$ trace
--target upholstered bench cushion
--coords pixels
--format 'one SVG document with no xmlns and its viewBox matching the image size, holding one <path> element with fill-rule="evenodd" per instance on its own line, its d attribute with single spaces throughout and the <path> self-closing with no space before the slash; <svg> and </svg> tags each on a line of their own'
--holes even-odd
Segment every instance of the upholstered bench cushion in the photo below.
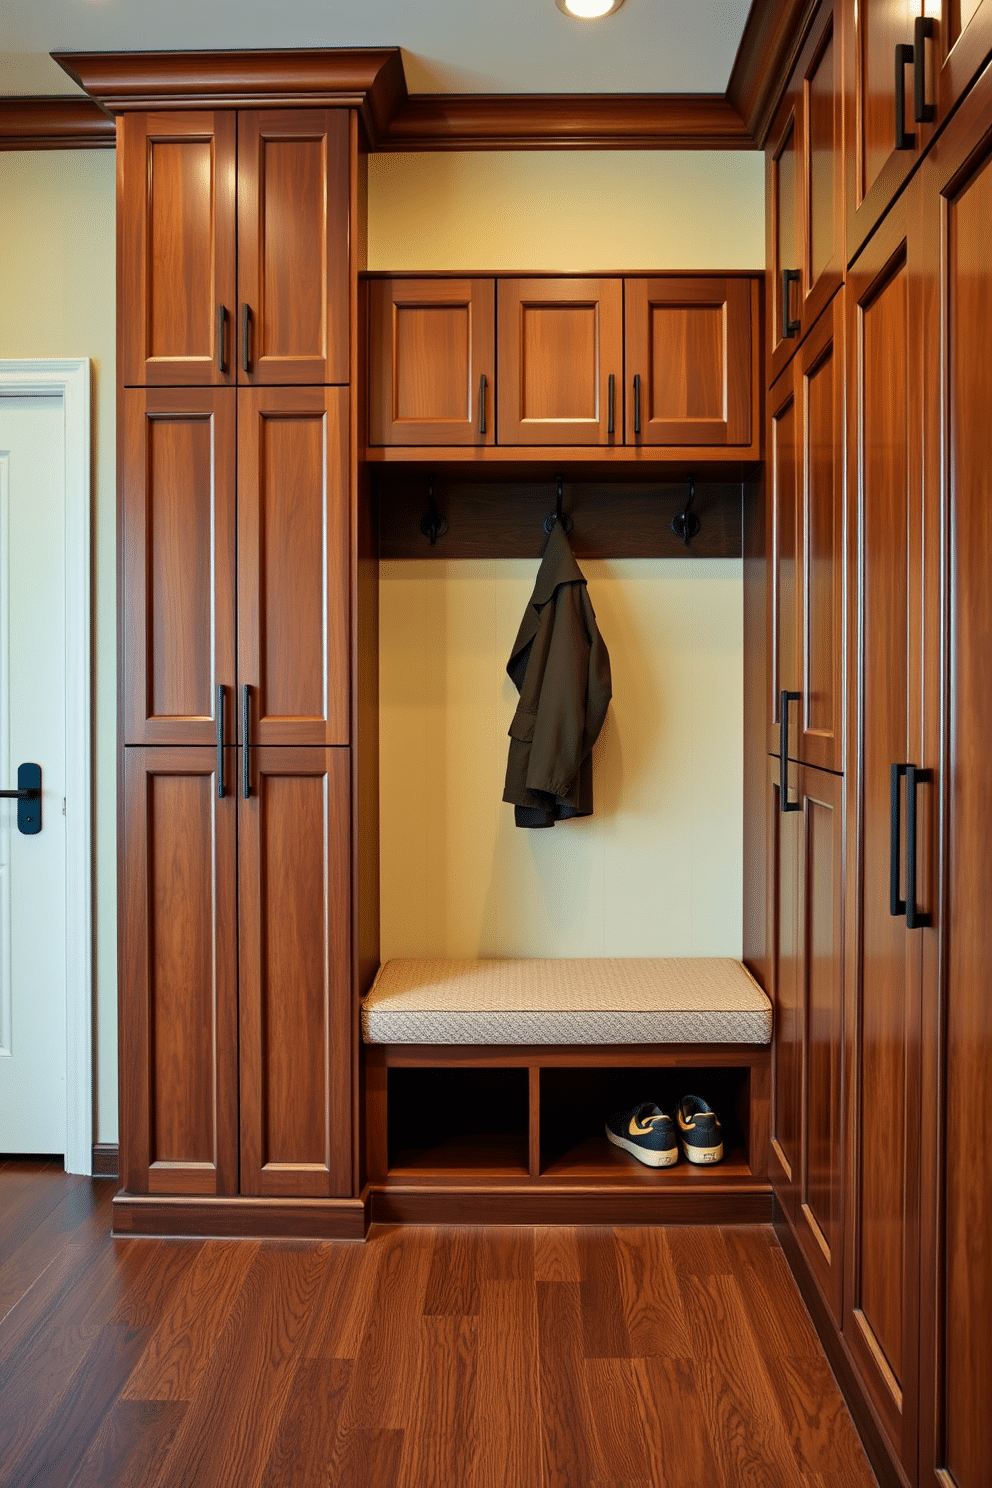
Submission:
<svg viewBox="0 0 992 1488">
<path fill-rule="evenodd" d="M 739 961 L 721 958 L 578 959 L 392 960 L 383 965 L 362 1006 L 362 1031 L 366 1043 L 464 1044 L 481 1045 L 543 1044 L 552 1045 L 662 1043 L 770 1043 L 773 1013 L 768 998 Z"/>
</svg>

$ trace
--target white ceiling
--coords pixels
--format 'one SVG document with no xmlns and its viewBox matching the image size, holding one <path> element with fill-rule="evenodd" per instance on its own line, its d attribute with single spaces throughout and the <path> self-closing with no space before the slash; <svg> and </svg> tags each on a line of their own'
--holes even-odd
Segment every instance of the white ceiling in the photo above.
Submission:
<svg viewBox="0 0 992 1488">
<path fill-rule="evenodd" d="M 401 46 L 409 92 L 661 93 L 725 91 L 751 0 L 628 0 L 618 14 L 596 22 L 579 22 L 561 14 L 552 0 L 2 0 L 0 27 L 0 94 L 76 93 L 77 87 L 47 55 L 53 50 L 100 51 L 376 46 Z"/>
</svg>

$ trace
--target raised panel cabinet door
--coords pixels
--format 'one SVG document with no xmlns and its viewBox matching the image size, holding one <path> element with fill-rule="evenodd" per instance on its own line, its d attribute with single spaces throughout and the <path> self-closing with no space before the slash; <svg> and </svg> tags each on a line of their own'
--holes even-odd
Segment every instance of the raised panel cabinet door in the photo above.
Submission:
<svg viewBox="0 0 992 1488">
<path fill-rule="evenodd" d="M 769 840 L 768 864 L 769 884 L 769 938 L 775 1034 L 772 1052 L 770 1178 L 778 1199 L 794 1226 L 798 1228 L 802 1156 L 802 1115 L 804 1036 L 803 953 L 801 913 L 801 878 L 803 839 L 803 811 L 797 795 L 798 783 L 796 766 L 789 767 L 785 791 L 792 810 L 783 811 L 783 786 L 778 757 L 769 757 L 767 801 Z"/>
<path fill-rule="evenodd" d="M 706 278 L 673 277 L 652 279 L 627 278 L 624 282 L 627 395 L 626 406 L 626 443 L 634 445 L 702 446 L 747 445 L 751 438 L 752 368 L 751 281 L 745 278 Z"/>
<path fill-rule="evenodd" d="M 238 738 L 253 745 L 344 745 L 350 741 L 350 650 L 349 600 L 350 538 L 348 466 L 348 388 L 239 389 L 238 602 Z"/>
<path fill-rule="evenodd" d="M 245 111 L 238 114 L 238 382 L 265 384 L 347 384 L 349 380 L 350 288 L 349 268 L 350 202 L 350 129 L 348 109 Z"/>
<path fill-rule="evenodd" d="M 235 389 L 125 389 L 121 479 L 123 540 L 122 726 L 125 744 L 210 745 L 221 735 L 224 741 L 234 743 L 236 501 Z M 223 690 L 218 718 L 218 688 Z"/>
<path fill-rule="evenodd" d="M 925 0 L 925 14 L 935 20 L 932 32 L 926 39 L 926 97 L 935 109 L 937 120 L 946 120 L 992 54 L 992 0 Z"/>
<path fill-rule="evenodd" d="M 239 924 L 241 1091 L 241 1193 L 269 1197 L 336 1197 L 352 1193 L 352 1054 L 355 1035 L 351 995 L 350 819 L 351 801 L 350 751 L 344 749 L 252 748 L 245 778 L 243 760 L 239 775 Z"/>
<path fill-rule="evenodd" d="M 405 279 L 372 280 L 369 285 L 370 341 L 370 442 L 374 445 L 492 445 L 495 441 L 495 281 L 491 279 Z"/>
<path fill-rule="evenodd" d="M 920 759 L 921 679 L 920 673 L 921 573 L 922 366 L 917 182 L 912 184 L 887 217 L 848 279 L 851 402 L 851 519 L 860 535 L 857 698 L 857 850 L 855 860 L 853 1011 L 847 1034 L 852 1138 L 848 1193 L 850 1220 L 844 1329 L 854 1361 L 893 1451 L 911 1473 L 916 1461 L 918 1373 L 921 1090 L 920 1071 L 920 932 L 908 930 L 904 903 L 907 875 L 905 766 Z"/>
<path fill-rule="evenodd" d="M 224 750 L 224 796 L 219 795 L 217 751 L 192 748 L 124 749 L 122 948 L 120 1008 L 121 1126 L 121 1182 L 133 1194 L 231 1195 L 238 1190 L 238 1139 L 236 851 L 237 806 L 232 787 L 234 750 Z"/>
<path fill-rule="evenodd" d="M 804 210 L 803 133 L 802 119 L 803 95 L 794 76 L 780 105 L 770 130 L 765 151 L 766 235 L 766 275 L 767 375 L 769 384 L 777 379 L 792 357 L 800 340 L 805 296 L 803 229 Z"/>
<path fill-rule="evenodd" d="M 804 332 L 812 326 L 841 284 L 845 264 L 842 45 L 840 31 L 839 0 L 828 0 L 801 57 L 798 79 L 802 90 L 802 165 L 803 175 L 801 239 L 803 256 L 802 317 Z"/>
<path fill-rule="evenodd" d="M 785 700 L 787 733 L 786 757 L 795 757 L 802 664 L 800 617 L 803 552 L 802 545 L 802 469 L 801 462 L 803 411 L 801 398 L 797 396 L 795 366 L 788 366 L 768 394 L 767 530 L 766 549 L 769 555 L 770 584 L 767 593 L 768 656 L 767 745 L 769 753 L 781 754 L 783 691 L 793 695 Z"/>
<path fill-rule="evenodd" d="M 623 284 L 621 279 L 539 278 L 497 280 L 497 340 L 499 375 L 497 407 L 497 437 L 499 445 L 610 445 L 623 443 Z"/>
<path fill-rule="evenodd" d="M 236 282 L 236 117 L 233 112 L 128 113 L 121 121 L 119 180 L 119 260 L 121 380 L 125 386 L 226 384 L 234 381 Z"/>
</svg>

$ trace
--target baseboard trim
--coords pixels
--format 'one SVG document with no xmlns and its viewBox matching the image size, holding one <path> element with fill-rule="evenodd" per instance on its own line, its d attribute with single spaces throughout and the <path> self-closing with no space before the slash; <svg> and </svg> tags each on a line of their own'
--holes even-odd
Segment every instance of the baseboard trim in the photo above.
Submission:
<svg viewBox="0 0 992 1488">
<path fill-rule="evenodd" d="M 119 1145 L 115 1143 L 94 1143 L 92 1147 L 92 1176 L 106 1178 L 117 1178 L 119 1174 Z"/>
<path fill-rule="evenodd" d="M 769 1188 L 757 1186 L 744 1191 L 707 1194 L 618 1193 L 615 1189 L 567 1191 L 544 1188 L 486 1188 L 392 1185 L 371 1190 L 371 1218 L 373 1223 L 429 1225 L 442 1224 L 600 1225 L 713 1224 L 769 1224 L 772 1220 L 772 1196 Z"/>
<path fill-rule="evenodd" d="M 210 1198 L 140 1195 L 118 1192 L 113 1201 L 113 1233 L 115 1237 L 288 1239 L 299 1240 L 365 1240 L 370 1223 L 370 1205 L 367 1191 L 357 1199 L 312 1199 Z"/>
<path fill-rule="evenodd" d="M 843 1339 L 830 1314 L 782 1206 L 776 1201 L 774 1205 L 774 1228 L 789 1266 L 860 1437 L 868 1460 L 882 1488 L 910 1488 L 909 1481 L 889 1450 L 885 1436 L 859 1380 Z"/>
</svg>

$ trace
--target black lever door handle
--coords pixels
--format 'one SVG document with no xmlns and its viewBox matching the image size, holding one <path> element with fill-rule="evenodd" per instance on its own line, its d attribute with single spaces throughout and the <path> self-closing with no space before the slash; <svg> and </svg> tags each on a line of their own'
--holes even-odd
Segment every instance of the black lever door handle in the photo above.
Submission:
<svg viewBox="0 0 992 1488">
<path fill-rule="evenodd" d="M 42 830 L 42 774 L 40 765 L 33 763 L 22 763 L 18 768 L 18 788 L 14 790 L 0 790 L 0 799 L 14 799 L 18 800 L 17 819 L 18 831 L 24 835 L 36 835 Z"/>
<path fill-rule="evenodd" d="M 914 63 L 914 45 L 902 43 L 895 47 L 895 150 L 900 151 L 909 150 L 915 148 L 916 138 L 915 133 L 906 130 L 905 125 L 906 92 L 905 85 L 905 67 Z"/>
<path fill-rule="evenodd" d="M 793 337 L 801 328 L 801 320 L 791 318 L 791 302 L 790 287 L 792 283 L 801 283 L 801 271 L 796 269 L 782 269 L 782 301 L 781 334 L 783 339 Z"/>
<path fill-rule="evenodd" d="M 918 123 L 930 123 L 936 118 L 936 106 L 926 102 L 926 56 L 925 41 L 934 37 L 934 17 L 921 15 L 916 18 L 914 26 L 914 120 Z"/>
<path fill-rule="evenodd" d="M 780 793 L 782 813 L 801 811 L 801 802 L 798 798 L 794 803 L 790 803 L 788 797 L 788 710 L 790 702 L 797 702 L 801 700 L 801 692 L 782 689 L 780 696 Z"/>
<path fill-rule="evenodd" d="M 893 763 L 891 767 L 890 784 L 890 916 L 897 917 L 905 914 L 907 909 L 906 900 L 899 897 L 899 875 L 901 852 L 900 830 L 901 820 L 901 781 L 910 767 L 904 763 Z"/>
<path fill-rule="evenodd" d="M 250 799 L 251 789 L 250 756 L 250 686 L 246 683 L 243 687 L 242 721 L 243 743 L 243 795 L 245 800 Z"/>
<path fill-rule="evenodd" d="M 216 692 L 216 707 L 217 791 L 217 799 L 223 799 L 225 794 L 224 781 L 224 723 L 225 689 L 223 685 L 217 685 Z"/>
<path fill-rule="evenodd" d="M 932 771 L 927 768 L 918 768 L 910 764 L 906 769 L 907 817 L 906 919 L 908 929 L 927 928 L 933 923 L 931 915 L 917 909 L 917 828 L 918 786 L 923 783 L 931 783 Z"/>
</svg>

